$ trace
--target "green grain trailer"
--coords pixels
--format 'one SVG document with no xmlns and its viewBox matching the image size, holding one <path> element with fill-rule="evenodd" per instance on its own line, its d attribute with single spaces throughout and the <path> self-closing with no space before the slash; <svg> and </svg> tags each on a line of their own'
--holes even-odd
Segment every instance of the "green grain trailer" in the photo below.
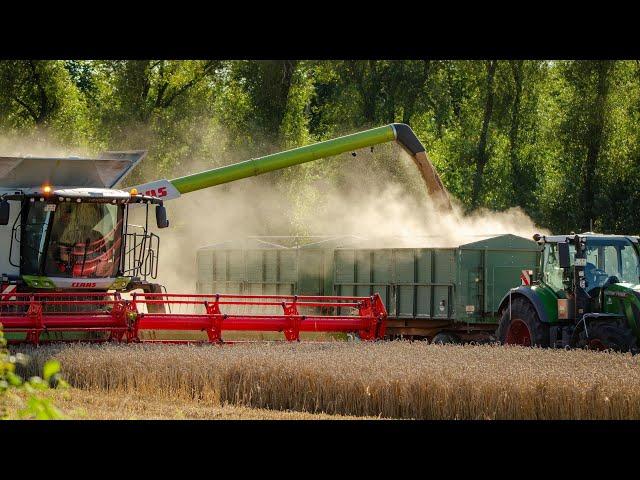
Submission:
<svg viewBox="0 0 640 480">
<path fill-rule="evenodd" d="M 351 245 L 362 240 L 357 237 L 349 236 L 315 237 L 252 237 L 242 240 L 228 241 L 201 248 L 197 253 L 197 293 L 230 293 L 262 295 L 278 294 L 323 295 L 333 295 L 333 252 L 338 247 Z"/>
<path fill-rule="evenodd" d="M 540 247 L 531 240 L 508 234 L 504 235 L 470 237 L 453 248 L 444 238 L 432 237 L 412 244 L 417 246 L 397 248 L 385 246 L 399 243 L 391 239 L 364 239 L 352 236 L 315 238 L 255 237 L 241 241 L 227 242 L 200 249 L 197 254 L 198 272 L 197 293 L 215 293 L 329 295 L 368 295 L 378 292 L 381 296 L 389 313 L 387 331 L 390 336 L 426 337 L 444 342 L 490 339 L 497 327 L 499 306 L 505 292 L 519 284 L 522 270 L 537 270 Z"/>
</svg>

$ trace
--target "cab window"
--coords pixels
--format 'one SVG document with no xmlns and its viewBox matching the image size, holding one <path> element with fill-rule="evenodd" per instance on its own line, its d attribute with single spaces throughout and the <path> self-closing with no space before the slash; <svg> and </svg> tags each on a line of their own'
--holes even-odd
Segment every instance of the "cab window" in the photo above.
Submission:
<svg viewBox="0 0 640 480">
<path fill-rule="evenodd" d="M 121 205 L 94 203 L 63 203 L 57 204 L 41 202 L 28 203 L 24 214 L 21 249 L 22 273 L 56 277 L 106 278 L 117 276 L 119 268 L 122 242 L 122 226 L 124 210 Z"/>
<path fill-rule="evenodd" d="M 609 239 L 590 239 L 587 243 L 585 275 L 587 282 L 587 288 L 602 287 L 610 277 L 615 277 L 621 282 L 637 284 L 639 280 L 638 258 L 633 245 L 626 239 L 615 240 Z"/>
<path fill-rule="evenodd" d="M 634 245 L 624 245 L 620 247 L 621 265 L 622 270 L 620 273 L 620 280 L 626 282 L 635 284 L 639 283 L 640 277 L 640 267 L 638 263 L 638 257 L 633 246 Z"/>
<path fill-rule="evenodd" d="M 544 283 L 556 291 L 563 290 L 563 270 L 559 264 L 559 258 L 557 244 L 553 243 L 546 243 L 543 256 L 543 279 Z M 569 258 L 573 258 L 572 254 Z"/>
</svg>

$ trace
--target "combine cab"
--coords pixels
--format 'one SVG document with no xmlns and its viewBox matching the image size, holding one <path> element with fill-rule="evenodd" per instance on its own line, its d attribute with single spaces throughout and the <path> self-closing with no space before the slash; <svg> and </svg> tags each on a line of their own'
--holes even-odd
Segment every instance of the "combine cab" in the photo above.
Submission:
<svg viewBox="0 0 640 480">
<path fill-rule="evenodd" d="M 4 254 L 0 258 L 3 292 L 94 291 L 152 289 L 147 280 L 156 276 L 158 237 L 148 231 L 148 223 L 141 227 L 128 224 L 129 207 L 140 206 L 148 211 L 155 206 L 157 215 L 165 215 L 162 200 L 114 188 L 144 156 L 145 152 L 109 152 L 98 159 L 64 158 L 0 158 L 0 165 L 5 174 L 0 180 L 0 239 Z"/>
<path fill-rule="evenodd" d="M 387 314 L 379 296 L 347 297 L 208 295 L 179 295 L 167 293 L 156 282 L 160 238 L 149 230 L 149 210 L 154 209 L 158 229 L 170 226 L 163 202 L 193 191 L 395 140 L 409 153 L 420 170 L 427 187 L 439 208 L 451 209 L 449 198 L 422 145 L 407 125 L 393 124 L 171 180 L 160 180 L 128 189 L 116 188 L 145 155 L 144 151 L 108 152 L 97 158 L 0 157 L 0 275 L 0 322 L 9 341 L 37 343 L 66 340 L 97 341 L 140 341 L 140 332 L 157 330 L 204 331 L 211 342 L 221 342 L 225 330 L 282 331 L 287 340 L 298 340 L 300 331 L 355 332 L 362 340 L 375 340 L 384 336 Z M 144 225 L 129 224 L 130 208 L 144 209 Z"/>
</svg>

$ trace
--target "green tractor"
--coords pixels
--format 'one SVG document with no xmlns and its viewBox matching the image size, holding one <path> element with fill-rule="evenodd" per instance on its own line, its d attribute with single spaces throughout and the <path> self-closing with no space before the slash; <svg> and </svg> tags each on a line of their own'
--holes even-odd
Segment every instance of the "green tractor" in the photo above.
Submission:
<svg viewBox="0 0 640 480">
<path fill-rule="evenodd" d="M 537 234 L 532 238 L 542 246 L 540 270 L 531 282 L 523 274 L 523 284 L 509 291 L 500 304 L 500 321 L 496 334 L 501 343 L 506 344 L 560 348 L 584 348 L 637 353 L 640 335 L 640 285 L 639 238 L 634 236 L 604 235 L 588 232 L 581 234 L 542 236 Z"/>
</svg>

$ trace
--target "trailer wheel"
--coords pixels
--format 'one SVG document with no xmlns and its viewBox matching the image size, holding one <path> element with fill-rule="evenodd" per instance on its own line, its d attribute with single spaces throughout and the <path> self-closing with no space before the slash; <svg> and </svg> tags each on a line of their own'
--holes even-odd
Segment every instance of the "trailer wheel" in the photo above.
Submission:
<svg viewBox="0 0 640 480">
<path fill-rule="evenodd" d="M 459 337 L 454 334 L 446 332 L 440 332 L 436 334 L 431 342 L 433 344 L 457 344 L 461 343 Z"/>
<path fill-rule="evenodd" d="M 583 329 L 579 332 L 576 346 L 579 348 L 586 348 L 592 350 L 611 350 L 619 352 L 630 352 L 635 355 L 639 350 L 637 342 L 637 338 L 628 326 L 611 323 L 597 322 L 599 323 L 588 324 L 587 330 L 588 334 L 588 339 L 583 327 Z"/>
<path fill-rule="evenodd" d="M 535 309 L 527 299 L 520 297 L 513 299 L 511 305 L 511 314 L 508 306 L 503 312 L 496 335 L 501 343 L 507 345 L 537 346 L 544 347 L 549 347 L 549 329 L 547 325 L 541 322 Z"/>
</svg>

